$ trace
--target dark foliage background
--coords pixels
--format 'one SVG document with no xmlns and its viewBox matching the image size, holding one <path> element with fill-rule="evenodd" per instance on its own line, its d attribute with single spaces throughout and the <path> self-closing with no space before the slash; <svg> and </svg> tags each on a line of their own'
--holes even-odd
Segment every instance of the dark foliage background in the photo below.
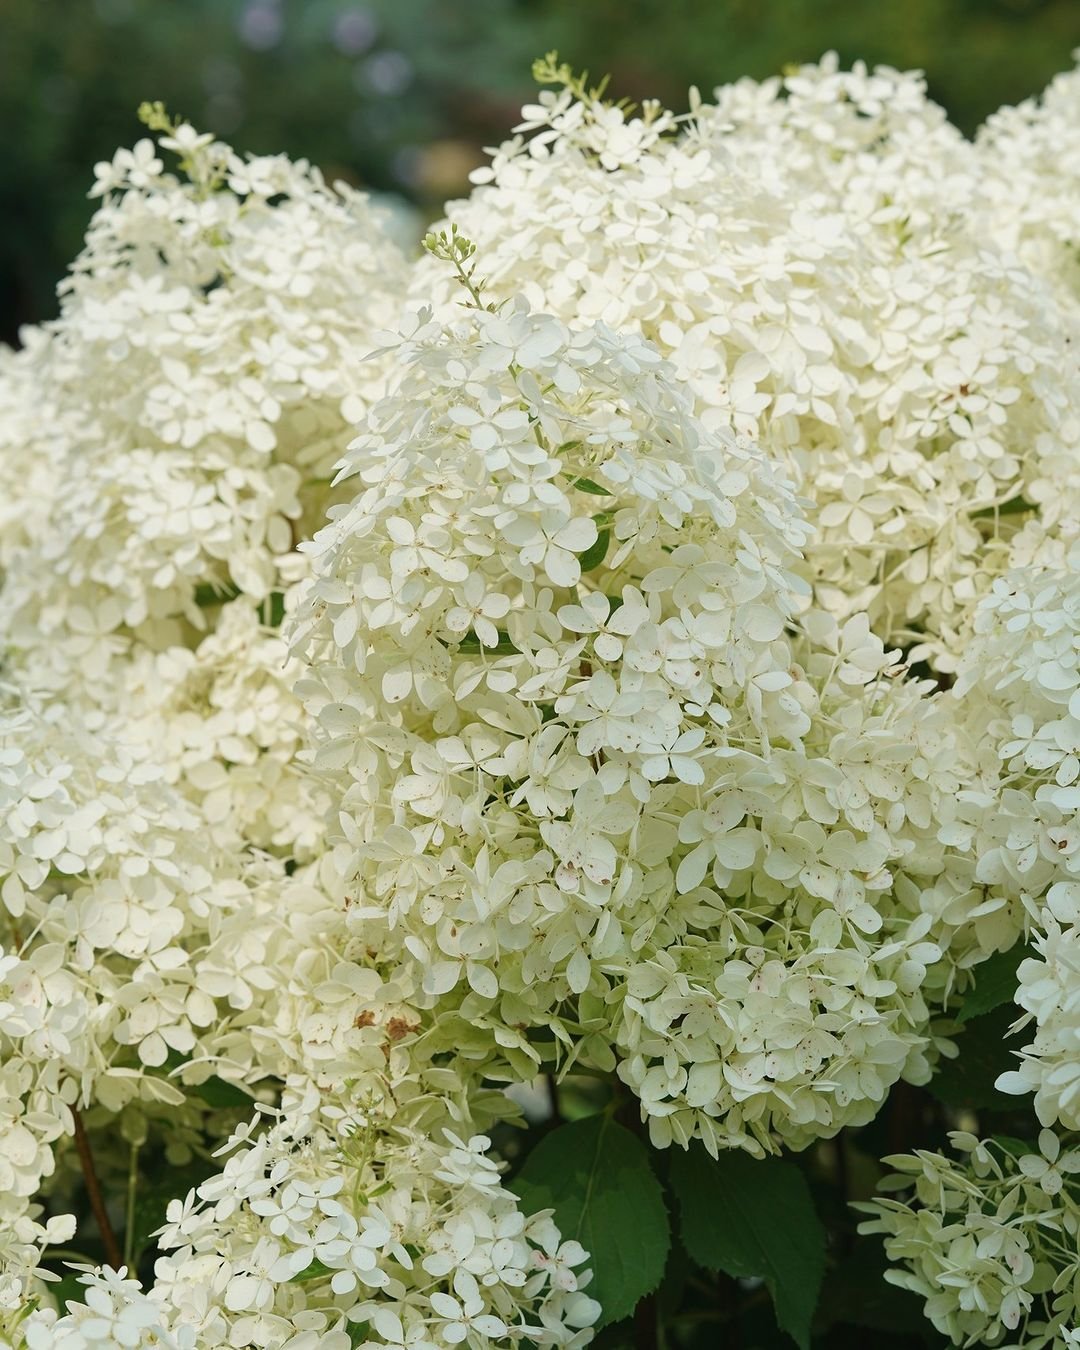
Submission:
<svg viewBox="0 0 1080 1350">
<path fill-rule="evenodd" d="M 932 93 L 968 132 L 993 108 L 1038 92 L 1080 44 L 1080 0 L 611 0 L 0 0 L 0 110 L 5 166 L 0 189 L 0 336 L 13 340 L 19 324 L 53 314 L 55 283 L 76 251 L 91 208 L 85 197 L 93 164 L 143 133 L 133 114 L 140 101 L 154 98 L 245 150 L 307 156 L 337 176 L 403 195 L 429 216 L 460 190 L 485 146 L 503 139 L 531 88 L 531 58 L 554 47 L 576 66 L 613 74 L 613 88 L 633 98 L 652 94 L 680 107 L 691 82 L 705 89 L 742 75 L 762 77 L 835 48 L 842 57 L 925 69 Z"/>
</svg>

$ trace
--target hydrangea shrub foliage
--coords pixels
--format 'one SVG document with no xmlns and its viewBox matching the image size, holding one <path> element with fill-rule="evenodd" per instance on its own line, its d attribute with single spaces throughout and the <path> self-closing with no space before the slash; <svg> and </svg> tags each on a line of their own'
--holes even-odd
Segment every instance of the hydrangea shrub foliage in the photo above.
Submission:
<svg viewBox="0 0 1080 1350">
<path fill-rule="evenodd" d="M 822 64 L 689 97 L 689 113 L 616 104 L 550 57 L 536 67 L 544 92 L 413 258 L 363 196 L 283 157 L 247 157 L 148 106 L 151 135 L 94 170 L 99 208 L 61 291 L 61 316 L 0 355 L 0 1345 L 6 1350 L 256 1347 L 278 1350 L 827 1345 L 1080 1346 L 1080 73 L 963 139 L 911 75 Z"/>
</svg>

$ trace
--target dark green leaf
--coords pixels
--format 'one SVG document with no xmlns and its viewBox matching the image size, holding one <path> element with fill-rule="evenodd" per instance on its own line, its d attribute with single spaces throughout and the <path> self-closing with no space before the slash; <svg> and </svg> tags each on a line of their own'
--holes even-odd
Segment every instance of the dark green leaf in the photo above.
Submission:
<svg viewBox="0 0 1080 1350">
<path fill-rule="evenodd" d="M 889 1267 L 882 1243 L 869 1239 L 856 1240 L 853 1250 L 826 1275 L 814 1328 L 819 1335 L 839 1323 L 890 1333 L 905 1333 L 922 1341 L 933 1331 L 922 1311 L 922 1300 L 916 1295 L 885 1281 L 885 1272 Z"/>
<path fill-rule="evenodd" d="M 680 1241 L 673 1236 L 667 1258 L 664 1277 L 661 1285 L 655 1296 L 658 1316 L 663 1320 L 676 1316 L 686 1303 L 688 1280 L 692 1272 L 692 1266 Z"/>
<path fill-rule="evenodd" d="M 494 647 L 482 644 L 478 636 L 473 632 L 465 633 L 457 642 L 458 650 L 463 653 L 470 654 L 476 653 L 503 654 L 517 653 L 520 651 L 503 630 L 498 630 L 498 641 Z"/>
<path fill-rule="evenodd" d="M 657 1289 L 663 1276 L 670 1237 L 669 1223 L 660 1186 L 652 1170 L 647 1149 L 633 1134 L 605 1114 L 561 1126 L 544 1137 L 531 1153 L 510 1187 L 520 1196 L 526 1213 L 551 1208 L 564 1239 L 577 1239 L 589 1253 L 593 1278 L 588 1294 L 599 1301 L 603 1310 L 600 1326 L 628 1317 L 640 1299 Z"/>
<path fill-rule="evenodd" d="M 212 1076 L 202 1083 L 194 1086 L 191 1090 L 210 1106 L 216 1109 L 224 1109 L 232 1107 L 251 1107 L 253 1100 L 252 1096 L 236 1085 L 216 1076 Z"/>
<path fill-rule="evenodd" d="M 597 539 L 579 558 L 580 567 L 583 573 L 589 572 L 602 563 L 607 553 L 610 541 L 610 529 L 603 528 L 598 531 Z"/>
<path fill-rule="evenodd" d="M 224 1109 L 232 1107 L 251 1107 L 253 1097 L 237 1085 L 229 1082 L 215 1075 L 198 1084 L 189 1084 L 175 1072 L 190 1062 L 190 1057 L 170 1048 L 164 1064 L 151 1071 L 176 1083 L 187 1092 L 195 1095 L 215 1109 Z"/>
<path fill-rule="evenodd" d="M 85 1301 L 87 1286 L 81 1282 L 81 1277 L 75 1271 L 63 1269 L 57 1272 L 62 1276 L 58 1282 L 49 1282 L 49 1291 L 57 1301 L 57 1305 L 62 1313 L 67 1312 L 67 1306 L 69 1302 L 81 1304 Z"/>
<path fill-rule="evenodd" d="M 991 1135 L 991 1140 L 1007 1153 L 1016 1158 L 1020 1158 L 1026 1155 L 1038 1152 L 1038 1144 L 1031 1141 L 1026 1141 L 1010 1135 L 1000 1134 Z"/>
<path fill-rule="evenodd" d="M 619 1323 L 606 1325 L 598 1330 L 594 1338 L 589 1342 L 590 1350 L 636 1350 L 634 1338 L 634 1327 L 631 1321 L 625 1319 Z M 525 1343 L 529 1346 L 529 1350 L 533 1350 L 531 1343 Z"/>
<path fill-rule="evenodd" d="M 1016 1100 L 998 1091 L 995 1086 L 996 1077 L 1016 1066 L 1015 1052 L 1023 1043 L 1023 1037 L 1010 1037 L 1009 1029 L 1018 1012 L 1012 1004 L 1004 1004 L 970 1020 L 956 1038 L 959 1051 L 958 1059 L 943 1061 L 928 1086 L 930 1092 L 947 1105 L 958 1108 L 1007 1110 L 1016 1105 Z"/>
<path fill-rule="evenodd" d="M 1022 496 L 1017 496 L 997 506 L 991 506 L 971 513 L 971 519 L 992 518 L 996 516 L 1007 516 L 1033 510 L 1034 506 Z"/>
<path fill-rule="evenodd" d="M 714 1161 L 702 1148 L 696 1145 L 687 1152 L 672 1150 L 671 1181 L 679 1203 L 682 1241 L 691 1259 L 707 1269 L 739 1277 L 762 1277 L 770 1291 L 778 1325 L 806 1350 L 810 1343 L 810 1328 L 824 1273 L 826 1234 L 817 1214 L 804 1176 L 793 1164 L 775 1159 L 756 1160 L 741 1152 L 727 1152 Z"/>
<path fill-rule="evenodd" d="M 195 603 L 200 607 L 211 607 L 224 604 L 238 597 L 241 593 L 239 588 L 230 583 L 200 583 L 195 590 Z"/>
<path fill-rule="evenodd" d="M 139 1181 L 134 1210 L 134 1240 L 132 1245 L 133 1259 L 138 1265 L 139 1257 L 153 1241 L 152 1234 L 165 1223 L 168 1203 L 174 1199 L 183 1199 L 189 1192 L 219 1170 L 218 1161 L 195 1158 L 187 1164 L 175 1167 L 165 1164 L 153 1169 L 153 1175 L 142 1174 Z"/>
<path fill-rule="evenodd" d="M 995 954 L 974 969 L 974 987 L 964 995 L 964 1002 L 956 1015 L 958 1022 L 965 1023 L 1006 1003 L 1011 1004 L 1017 989 L 1017 970 L 1021 961 L 1032 954 L 1029 945 L 1020 943 L 1007 951 Z M 1013 1017 L 1019 1016 L 1019 1010 L 1013 1010 Z"/>
</svg>

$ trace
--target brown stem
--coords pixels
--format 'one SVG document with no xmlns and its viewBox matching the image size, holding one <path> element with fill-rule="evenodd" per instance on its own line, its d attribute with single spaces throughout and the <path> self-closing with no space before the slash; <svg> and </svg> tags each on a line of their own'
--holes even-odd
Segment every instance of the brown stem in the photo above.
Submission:
<svg viewBox="0 0 1080 1350">
<path fill-rule="evenodd" d="M 89 1140 L 79 1110 L 71 1107 L 74 1124 L 74 1138 L 87 1191 L 109 1265 L 118 1271 L 124 1264 L 121 1249 L 107 1213 L 104 1199 L 96 1173 Z"/>
<path fill-rule="evenodd" d="M 85 1184 L 109 1264 L 118 1271 L 124 1263 L 120 1246 L 109 1219 L 95 1168 L 90 1144 L 80 1112 L 73 1105 L 71 1109 L 74 1128 L 74 1139 Z M 24 944 L 18 927 L 14 919 L 9 916 L 9 921 L 16 944 L 16 954 L 21 953 Z"/>
</svg>

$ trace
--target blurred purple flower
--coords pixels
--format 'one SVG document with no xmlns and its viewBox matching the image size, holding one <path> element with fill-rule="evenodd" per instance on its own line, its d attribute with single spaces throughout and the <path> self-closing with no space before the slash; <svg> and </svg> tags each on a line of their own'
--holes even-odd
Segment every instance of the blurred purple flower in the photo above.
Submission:
<svg viewBox="0 0 1080 1350">
<path fill-rule="evenodd" d="M 238 30 L 241 40 L 250 47 L 257 50 L 267 50 L 275 46 L 281 38 L 283 27 L 283 18 L 277 0 L 252 0 L 242 12 L 238 24 Z"/>
<path fill-rule="evenodd" d="M 333 43 L 339 50 L 347 55 L 355 56 L 369 49 L 376 39 L 378 32 L 378 23 L 371 10 L 363 7 L 353 7 L 341 11 L 336 17 L 333 27 Z"/>
<path fill-rule="evenodd" d="M 413 77 L 413 64 L 403 52 L 386 50 L 374 54 L 362 63 L 357 72 L 357 83 L 375 93 L 384 96 L 400 95 L 408 86 Z"/>
</svg>

